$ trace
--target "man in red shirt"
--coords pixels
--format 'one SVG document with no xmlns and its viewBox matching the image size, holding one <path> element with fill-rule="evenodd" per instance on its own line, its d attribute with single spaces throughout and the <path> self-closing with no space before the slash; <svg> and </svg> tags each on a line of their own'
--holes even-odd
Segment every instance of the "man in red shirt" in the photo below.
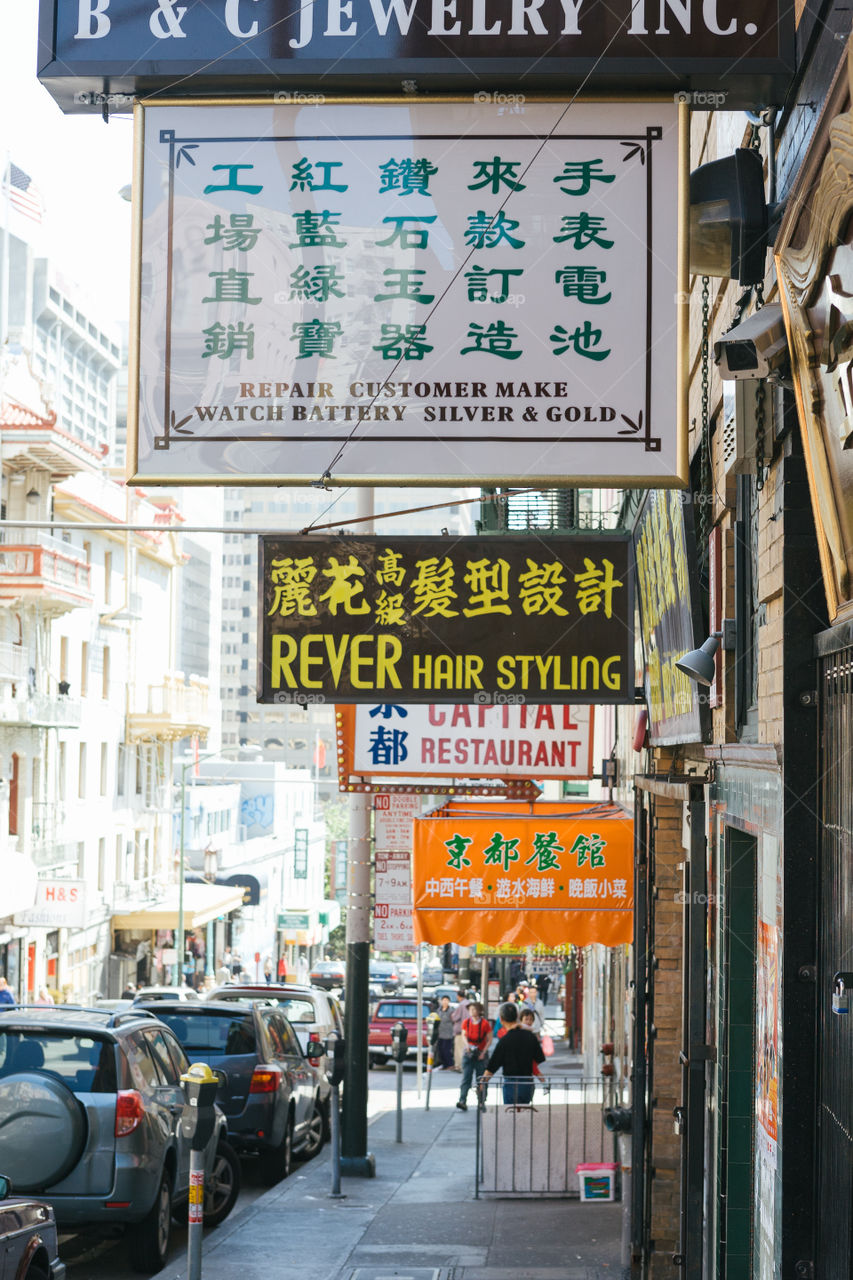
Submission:
<svg viewBox="0 0 853 1280">
<path fill-rule="evenodd" d="M 456 1105 L 460 1111 L 467 1111 L 467 1096 L 472 1084 L 474 1073 L 478 1083 L 485 1069 L 485 1057 L 492 1038 L 491 1026 L 483 1015 L 483 1006 L 477 1002 L 471 1002 L 468 1007 L 468 1017 L 462 1022 L 462 1033 L 465 1044 L 463 1055 L 462 1078 L 460 1089 L 460 1097 Z"/>
</svg>

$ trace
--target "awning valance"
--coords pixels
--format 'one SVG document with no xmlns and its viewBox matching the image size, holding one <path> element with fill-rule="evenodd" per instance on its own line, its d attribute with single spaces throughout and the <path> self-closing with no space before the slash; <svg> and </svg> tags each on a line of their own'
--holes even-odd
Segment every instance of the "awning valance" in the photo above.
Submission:
<svg viewBox="0 0 853 1280">
<path fill-rule="evenodd" d="M 184 926 L 186 930 L 201 927 L 210 921 L 243 905 L 243 889 L 238 886 L 231 887 L 216 885 L 184 883 Z M 177 929 L 178 923 L 178 886 L 173 886 L 161 901 L 123 913 L 112 916 L 112 927 L 116 930 L 137 930 Z"/>
</svg>

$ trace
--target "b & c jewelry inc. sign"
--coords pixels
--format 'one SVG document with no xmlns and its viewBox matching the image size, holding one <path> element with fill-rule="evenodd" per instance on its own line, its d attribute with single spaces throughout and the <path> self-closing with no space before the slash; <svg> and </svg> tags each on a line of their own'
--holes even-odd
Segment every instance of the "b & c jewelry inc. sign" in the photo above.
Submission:
<svg viewBox="0 0 853 1280">
<path fill-rule="evenodd" d="M 631 95 L 652 90 L 687 91 L 696 107 L 758 106 L 781 101 L 794 67 L 794 3 L 790 0 L 297 0 L 216 0 L 204 5 L 175 0 L 41 0 L 39 77 L 65 111 L 125 110 L 133 97 L 172 92 L 192 96 L 305 89 L 365 92 L 474 87 L 604 91 Z"/>
</svg>

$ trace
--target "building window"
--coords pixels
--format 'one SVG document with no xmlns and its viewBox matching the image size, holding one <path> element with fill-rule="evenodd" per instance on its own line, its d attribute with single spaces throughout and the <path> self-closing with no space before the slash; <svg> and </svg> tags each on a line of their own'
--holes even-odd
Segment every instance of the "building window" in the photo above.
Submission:
<svg viewBox="0 0 853 1280">
<path fill-rule="evenodd" d="M 87 696 L 88 692 L 89 656 L 89 643 L 84 641 L 81 650 L 81 696 Z"/>
<path fill-rule="evenodd" d="M 100 753 L 100 796 L 106 796 L 107 792 L 108 751 L 108 744 L 105 742 L 101 744 Z"/>
<path fill-rule="evenodd" d="M 308 829 L 296 829 L 294 833 L 294 879 L 307 879 L 308 869 Z"/>
<path fill-rule="evenodd" d="M 105 886 L 106 874 L 106 837 L 99 838 L 98 851 L 98 879 L 97 886 L 99 891 L 103 892 Z"/>
<path fill-rule="evenodd" d="M 66 746 L 65 742 L 59 742 L 58 769 L 58 787 L 60 800 L 66 800 Z"/>
<path fill-rule="evenodd" d="M 60 639 L 60 654 L 59 673 L 61 682 L 67 682 L 68 678 L 68 637 L 63 635 Z"/>
<path fill-rule="evenodd" d="M 77 842 L 77 877 L 80 879 L 85 879 L 85 842 Z"/>
<path fill-rule="evenodd" d="M 117 796 L 125 796 L 126 779 L 127 759 L 128 749 L 126 744 L 120 743 L 118 747 L 117 758 L 116 781 L 116 792 Z"/>
<path fill-rule="evenodd" d="M 104 644 L 103 649 L 102 684 L 102 697 L 105 701 L 109 699 L 110 685 L 110 647 Z"/>
<path fill-rule="evenodd" d="M 112 554 L 112 551 L 105 551 L 104 556 L 104 602 L 107 604 L 111 603 Z"/>
<path fill-rule="evenodd" d="M 78 790 L 78 797 L 82 799 L 86 797 L 87 748 L 85 743 L 80 743 L 79 748 Z"/>
</svg>

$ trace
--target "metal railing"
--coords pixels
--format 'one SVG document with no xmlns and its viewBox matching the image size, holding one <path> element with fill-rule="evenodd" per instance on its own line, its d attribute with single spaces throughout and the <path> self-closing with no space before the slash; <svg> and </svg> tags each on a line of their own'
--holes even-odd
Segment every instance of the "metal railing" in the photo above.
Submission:
<svg viewBox="0 0 853 1280">
<path fill-rule="evenodd" d="M 580 1198 L 580 1184 L 576 1170 L 578 1163 L 616 1163 L 616 1136 L 604 1127 L 603 1109 L 611 1103 L 612 1086 L 600 1080 L 550 1074 L 536 1078 L 531 1102 L 526 1103 L 532 1078 L 495 1078 L 483 1092 L 477 1114 L 475 1146 L 475 1196 Z"/>
<path fill-rule="evenodd" d="M 72 590 L 87 595 L 91 594 L 91 569 L 80 550 L 46 534 L 37 534 L 27 544 L 4 542 L 0 551 L 0 586 L 6 580 L 13 579 L 18 581 L 19 585 L 36 584 Z"/>
</svg>

